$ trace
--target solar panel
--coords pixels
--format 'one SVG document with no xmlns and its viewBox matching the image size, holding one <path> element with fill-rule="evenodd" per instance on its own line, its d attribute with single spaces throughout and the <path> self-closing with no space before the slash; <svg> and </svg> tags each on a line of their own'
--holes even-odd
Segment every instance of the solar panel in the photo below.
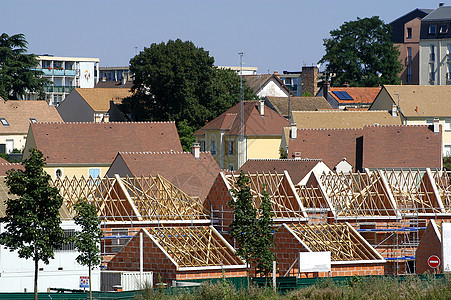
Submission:
<svg viewBox="0 0 451 300">
<path fill-rule="evenodd" d="M 343 100 L 355 100 L 345 91 L 332 91 L 333 95 L 334 93 L 337 98 L 338 96 L 338 99 Z"/>
</svg>

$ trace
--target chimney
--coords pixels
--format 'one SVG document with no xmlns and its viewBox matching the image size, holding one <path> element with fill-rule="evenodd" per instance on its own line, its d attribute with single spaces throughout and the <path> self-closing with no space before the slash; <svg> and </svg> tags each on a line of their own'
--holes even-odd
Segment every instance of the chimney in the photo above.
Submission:
<svg viewBox="0 0 451 300">
<path fill-rule="evenodd" d="M 392 106 L 392 117 L 395 118 L 398 116 L 398 110 L 397 105 L 393 103 Z"/>
<path fill-rule="evenodd" d="M 444 3 L 439 3 L 439 7 L 440 7 L 444 6 Z"/>
<path fill-rule="evenodd" d="M 350 87 L 350 86 L 348 82 L 345 82 L 343 86 L 346 87 Z"/>
<path fill-rule="evenodd" d="M 329 89 L 330 91 L 330 84 L 329 80 L 326 79 L 326 80 L 323 86 L 323 97 L 327 100 Z"/>
<path fill-rule="evenodd" d="M 316 66 L 315 66 L 303 66 L 302 69 L 301 79 L 302 85 L 302 94 L 309 93 L 313 96 L 316 96 L 317 92 L 318 69 Z"/>
<path fill-rule="evenodd" d="M 300 160 L 301 158 L 301 152 L 293 152 L 292 157 L 292 158 L 296 160 Z"/>
<path fill-rule="evenodd" d="M 265 107 L 264 102 L 266 101 L 262 100 L 259 100 L 258 107 L 259 114 L 262 116 L 264 116 L 265 112 L 264 114 Z"/>
<path fill-rule="evenodd" d="M 103 113 L 103 122 L 107 123 L 108 121 L 109 123 L 109 113 L 105 113 L 104 115 Z"/>
<path fill-rule="evenodd" d="M 125 85 L 126 83 L 126 79 L 127 78 L 123 77 L 121 79 L 121 85 Z"/>
<path fill-rule="evenodd" d="M 102 120 L 102 114 L 96 113 L 94 115 L 94 122 L 96 123 L 100 123 Z"/>
<path fill-rule="evenodd" d="M 106 77 L 102 77 L 101 80 L 102 82 L 106 82 Z"/>
<path fill-rule="evenodd" d="M 439 119 L 440 118 L 434 118 L 433 123 L 434 134 L 438 134 L 440 130 Z"/>
<path fill-rule="evenodd" d="M 193 155 L 195 159 L 200 159 L 200 144 L 196 142 L 197 143 L 193 143 L 192 148 L 192 155 Z"/>
<path fill-rule="evenodd" d="M 274 71 L 274 75 L 279 76 L 279 75 L 278 71 Z"/>
<path fill-rule="evenodd" d="M 295 124 L 294 122 L 290 124 L 290 135 L 291 139 L 296 139 L 297 137 L 297 129 L 296 122 Z"/>
</svg>

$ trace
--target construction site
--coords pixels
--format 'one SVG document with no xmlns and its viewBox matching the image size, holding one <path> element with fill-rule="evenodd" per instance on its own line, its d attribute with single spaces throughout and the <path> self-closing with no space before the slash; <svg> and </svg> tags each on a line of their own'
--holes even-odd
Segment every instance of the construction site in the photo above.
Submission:
<svg viewBox="0 0 451 300">
<path fill-rule="evenodd" d="M 276 230 L 274 235 L 275 245 L 273 249 L 277 260 L 277 276 L 317 277 L 334 276 L 401 274 L 417 273 L 415 264 L 424 263 L 416 260 L 416 252 L 428 224 L 432 220 L 439 225 L 451 219 L 451 173 L 443 171 L 427 169 L 398 170 L 366 169 L 360 173 L 344 173 L 328 172 L 321 175 L 309 174 L 305 185 L 294 185 L 287 171 L 280 173 L 247 173 L 254 207 L 258 209 L 261 203 L 263 189 L 269 194 Z M 104 236 L 101 245 L 104 270 L 138 271 L 142 268 L 160 275 L 162 280 L 169 283 L 175 280 L 246 276 L 246 263 L 235 254 L 236 243 L 228 234 L 233 217 L 233 211 L 227 203 L 235 200 L 230 190 L 237 189 L 238 173 L 220 172 L 205 200 L 189 195 L 161 176 L 85 178 L 57 178 L 52 183 L 60 192 L 70 213 L 78 199 L 86 199 L 97 207 Z M 299 252 L 331 251 L 331 272 L 301 272 L 299 268 Z"/>
</svg>

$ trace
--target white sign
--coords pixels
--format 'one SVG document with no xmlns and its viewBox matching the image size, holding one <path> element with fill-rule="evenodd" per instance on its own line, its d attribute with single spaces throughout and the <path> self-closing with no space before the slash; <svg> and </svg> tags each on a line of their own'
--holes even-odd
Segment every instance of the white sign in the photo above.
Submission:
<svg viewBox="0 0 451 300">
<path fill-rule="evenodd" d="M 89 277 L 87 276 L 80 276 L 80 288 L 89 288 Z"/>
<path fill-rule="evenodd" d="M 331 251 L 325 252 L 299 252 L 299 272 L 327 272 L 331 271 Z"/>
<path fill-rule="evenodd" d="M 443 261 L 443 269 L 446 273 L 447 272 L 451 271 L 451 223 L 447 223 L 443 222 L 442 225 L 442 249 L 443 253 L 442 257 Z"/>
</svg>

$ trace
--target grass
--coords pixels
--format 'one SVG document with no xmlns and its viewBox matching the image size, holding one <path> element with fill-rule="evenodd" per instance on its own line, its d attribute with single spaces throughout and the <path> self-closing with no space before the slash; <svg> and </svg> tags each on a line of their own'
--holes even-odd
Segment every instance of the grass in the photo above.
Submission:
<svg viewBox="0 0 451 300">
<path fill-rule="evenodd" d="M 273 300 L 286 299 L 293 300 L 312 299 L 316 300 L 337 299 L 426 299 L 451 299 L 451 277 L 446 277 L 445 280 L 435 280 L 433 276 L 421 279 L 415 275 L 404 280 L 400 280 L 394 277 L 375 277 L 369 278 L 359 277 L 355 277 L 345 284 L 337 284 L 332 279 L 328 280 L 324 280 L 314 285 L 290 292 L 284 295 L 274 293 L 272 289 L 266 288 L 258 288 L 254 286 L 236 291 L 234 287 L 225 281 L 214 284 L 207 282 L 203 283 L 198 289 L 189 292 L 185 291 L 175 295 L 167 295 L 164 290 L 146 288 L 136 300 L 161 299 L 175 300 L 173 299 L 188 300 L 246 300 L 250 299 Z"/>
</svg>

